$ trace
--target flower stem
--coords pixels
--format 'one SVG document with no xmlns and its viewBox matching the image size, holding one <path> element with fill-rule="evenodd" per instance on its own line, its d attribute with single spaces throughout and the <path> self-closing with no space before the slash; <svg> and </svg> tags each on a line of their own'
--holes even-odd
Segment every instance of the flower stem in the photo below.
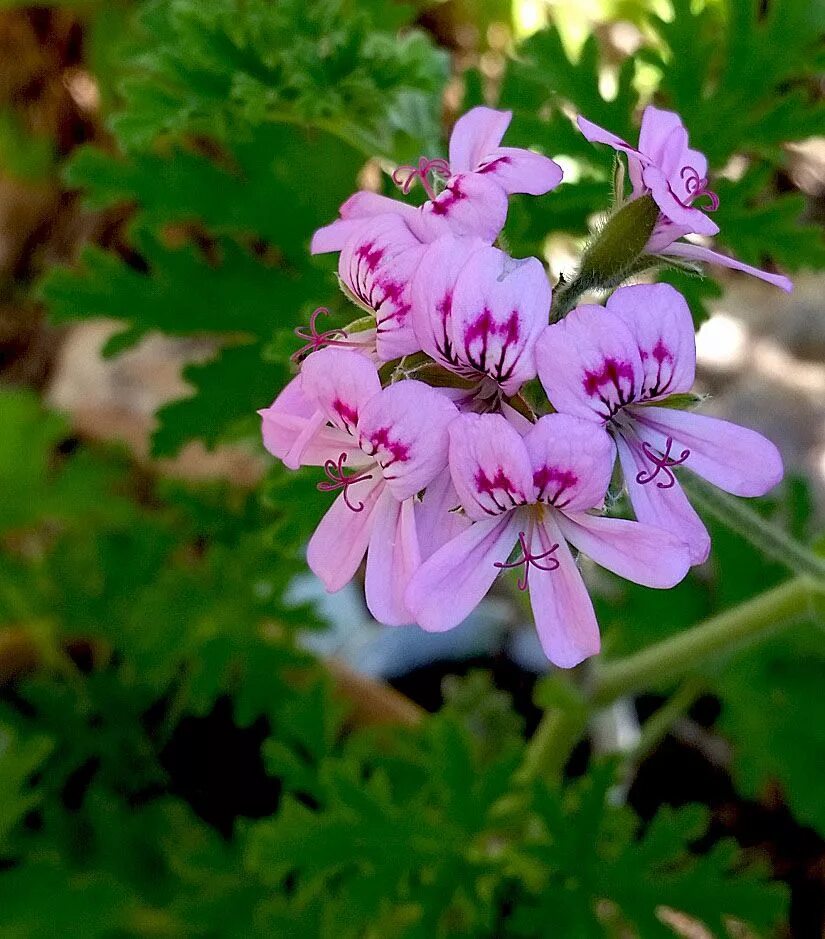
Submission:
<svg viewBox="0 0 825 939">
<path fill-rule="evenodd" d="M 796 578 L 761 594 L 690 629 L 658 643 L 636 654 L 614 662 L 596 666 L 592 688 L 592 703 L 597 706 L 603 706 L 624 695 L 668 685 L 746 640 L 760 637 L 775 629 L 798 621 L 807 614 L 811 588 L 810 582 L 801 578 Z"/>
<path fill-rule="evenodd" d="M 587 700 L 571 685 L 566 701 L 546 710 L 535 732 L 528 742 L 522 763 L 516 775 L 516 782 L 523 787 L 539 779 L 551 785 L 560 783 L 565 766 L 573 749 L 584 734 L 591 713 Z"/>
</svg>

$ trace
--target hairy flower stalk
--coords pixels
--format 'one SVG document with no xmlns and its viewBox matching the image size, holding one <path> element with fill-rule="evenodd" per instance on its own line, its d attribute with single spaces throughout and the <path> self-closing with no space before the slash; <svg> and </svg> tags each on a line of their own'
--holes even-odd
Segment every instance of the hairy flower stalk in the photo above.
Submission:
<svg viewBox="0 0 825 939">
<path fill-rule="evenodd" d="M 338 252 L 338 276 L 346 294 L 369 318 L 342 328 L 318 330 L 321 307 L 297 334 L 305 342 L 292 358 L 299 372 L 262 415 L 264 443 L 288 468 L 317 467 L 317 490 L 336 497 L 307 545 L 308 565 L 330 592 L 343 588 L 366 558 L 365 589 L 368 607 L 377 620 L 388 625 L 416 624 L 431 632 L 452 629 L 473 612 L 499 575 L 517 577 L 517 587 L 528 596 L 540 641 L 550 662 L 566 669 L 599 652 L 600 638 L 595 612 L 577 562 L 580 554 L 622 577 L 653 588 L 669 589 L 709 555 L 710 538 L 679 482 L 685 470 L 736 496 L 765 493 L 782 478 L 782 462 L 773 444 L 750 430 L 694 412 L 695 336 L 685 298 L 667 284 L 620 286 L 630 277 L 667 257 L 705 260 L 709 249 L 678 241 L 690 232 L 709 236 L 719 230 L 706 214 L 717 207 L 703 155 L 689 148 L 679 116 L 648 108 L 636 148 L 580 118 L 584 135 L 626 153 L 632 188 L 584 252 L 576 279 L 553 290 L 538 258 L 514 258 L 494 244 L 505 222 L 510 193 L 543 195 L 561 182 L 561 169 L 545 155 L 500 145 L 511 114 L 477 107 L 455 123 L 447 158 L 425 158 L 392 174 L 403 195 L 420 182 L 427 200 L 416 206 L 370 192 L 358 192 L 341 207 L 340 217 L 314 234 L 312 252 Z M 605 496 L 618 460 L 634 518 L 616 518 L 605 509 Z M 789 288 L 787 280 L 725 259 L 718 261 Z M 588 291 L 612 292 L 604 306 L 578 303 Z"/>
</svg>

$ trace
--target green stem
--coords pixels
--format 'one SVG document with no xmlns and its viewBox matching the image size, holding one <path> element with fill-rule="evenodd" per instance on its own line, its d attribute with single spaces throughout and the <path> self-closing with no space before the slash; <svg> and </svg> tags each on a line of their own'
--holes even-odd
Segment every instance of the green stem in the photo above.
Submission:
<svg viewBox="0 0 825 939">
<path fill-rule="evenodd" d="M 642 761 L 661 741 L 668 733 L 676 720 L 683 716 L 706 689 L 707 685 L 701 677 L 688 677 L 670 698 L 649 717 L 642 727 L 640 737 L 632 755 L 637 763 Z"/>
<path fill-rule="evenodd" d="M 733 497 L 693 475 L 682 480 L 693 501 L 698 507 L 719 520 L 747 540 L 772 559 L 786 566 L 795 574 L 808 577 L 821 587 L 825 587 L 825 558 L 820 557 L 749 507 L 744 500 Z"/>
<path fill-rule="evenodd" d="M 777 628 L 797 621 L 807 614 L 810 595 L 810 582 L 800 577 L 763 593 L 688 630 L 658 643 L 632 656 L 596 667 L 591 700 L 596 706 L 604 706 L 621 696 L 670 684 L 745 640 L 757 638 Z"/>
<path fill-rule="evenodd" d="M 551 784 L 560 784 L 564 768 L 575 745 L 581 738 L 587 726 L 589 715 L 587 704 L 582 700 L 581 704 L 568 707 L 554 707 L 545 712 L 536 731 L 527 745 L 524 758 L 515 778 L 517 784 L 525 786 L 539 779 Z"/>
</svg>

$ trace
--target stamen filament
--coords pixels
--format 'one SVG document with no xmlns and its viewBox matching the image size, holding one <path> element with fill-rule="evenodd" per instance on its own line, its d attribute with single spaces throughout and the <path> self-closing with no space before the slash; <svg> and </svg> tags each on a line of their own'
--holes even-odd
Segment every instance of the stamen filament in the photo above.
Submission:
<svg viewBox="0 0 825 939">
<path fill-rule="evenodd" d="M 676 480 L 671 468 L 684 463 L 690 455 L 691 451 L 687 448 L 683 449 L 678 459 L 672 459 L 670 455 L 673 444 L 673 437 L 667 437 L 665 452 L 660 456 L 646 441 L 642 443 L 642 450 L 644 455 L 654 466 L 653 471 L 643 470 L 636 475 L 636 482 L 642 485 L 652 482 L 662 471 L 665 475 L 665 480 L 655 483 L 658 489 L 671 489 L 675 484 Z"/>
<path fill-rule="evenodd" d="M 560 562 L 554 557 L 550 557 L 559 547 L 558 543 L 554 544 L 547 550 L 540 554 L 533 555 L 527 543 L 528 539 L 523 530 L 519 535 L 519 543 L 522 553 L 522 557 L 512 562 L 494 562 L 494 566 L 501 569 L 514 569 L 525 565 L 525 569 L 517 584 L 519 590 L 525 591 L 528 586 L 528 576 L 531 565 L 542 571 L 554 571 L 560 567 Z M 548 567 L 537 563 L 549 557 Z M 532 540 L 532 532 L 529 540 Z"/>
<path fill-rule="evenodd" d="M 373 474 L 356 474 L 348 477 L 344 475 L 344 464 L 347 458 L 346 452 L 342 452 L 339 456 L 337 462 L 330 459 L 324 462 L 324 471 L 330 481 L 317 483 L 317 489 L 324 492 L 342 489 L 342 493 L 345 504 L 353 512 L 363 511 L 364 505 L 363 501 L 354 506 L 349 500 L 348 491 L 349 487 L 357 483 L 371 479 Z"/>
<path fill-rule="evenodd" d="M 295 335 L 308 342 L 293 354 L 289 359 L 297 365 L 305 354 L 317 351 L 326 346 L 335 346 L 349 348 L 357 347 L 357 343 L 346 340 L 347 333 L 341 328 L 335 328 L 319 333 L 316 327 L 316 323 L 319 315 L 331 315 L 329 309 L 325 307 L 319 307 L 311 314 L 308 332 L 306 327 L 298 327 L 294 329 Z"/>
<path fill-rule="evenodd" d="M 419 179 L 430 201 L 435 200 L 436 194 L 433 186 L 428 177 L 432 173 L 446 178 L 451 174 L 448 162 L 442 158 L 428 159 L 422 156 L 419 161 L 417 166 L 409 165 L 402 165 L 396 168 L 392 174 L 392 180 L 406 196 L 409 192 L 416 179 Z"/>
</svg>

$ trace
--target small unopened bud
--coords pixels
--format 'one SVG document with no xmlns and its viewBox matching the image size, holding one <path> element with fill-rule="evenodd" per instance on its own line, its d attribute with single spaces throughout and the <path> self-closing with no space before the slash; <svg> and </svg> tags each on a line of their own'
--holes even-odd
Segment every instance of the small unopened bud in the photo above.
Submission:
<svg viewBox="0 0 825 939">
<path fill-rule="evenodd" d="M 659 217 L 661 211 L 649 193 L 623 205 L 607 222 L 585 252 L 579 273 L 595 287 L 609 288 L 622 281 L 644 253 Z"/>
</svg>

